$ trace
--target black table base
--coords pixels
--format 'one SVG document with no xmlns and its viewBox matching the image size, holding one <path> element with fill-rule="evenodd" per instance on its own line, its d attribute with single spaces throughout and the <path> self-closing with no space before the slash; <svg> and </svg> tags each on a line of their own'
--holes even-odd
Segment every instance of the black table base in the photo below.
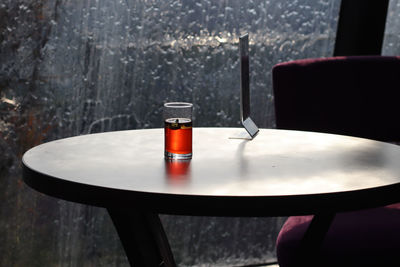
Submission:
<svg viewBox="0 0 400 267">
<path fill-rule="evenodd" d="M 121 241 L 131 266 L 150 267 L 175 267 L 176 265 L 164 230 L 158 215 L 153 213 L 147 213 L 107 208 Z"/>
</svg>

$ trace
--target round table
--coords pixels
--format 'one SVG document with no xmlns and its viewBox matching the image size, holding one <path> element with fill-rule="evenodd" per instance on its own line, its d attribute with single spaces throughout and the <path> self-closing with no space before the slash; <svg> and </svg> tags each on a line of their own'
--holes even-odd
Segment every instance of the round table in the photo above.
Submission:
<svg viewBox="0 0 400 267">
<path fill-rule="evenodd" d="M 33 188 L 45 194 L 71 201 L 107 208 L 112 218 L 131 263 L 140 261 L 141 255 L 136 255 L 139 242 L 138 232 L 153 237 L 154 243 L 143 247 L 141 252 L 154 250 L 160 255 L 154 263 L 143 263 L 138 266 L 154 266 L 162 261 L 167 266 L 174 266 L 173 258 L 158 218 L 157 213 L 220 216 L 281 216 L 317 214 L 326 224 L 318 229 L 329 227 L 330 219 L 336 212 L 381 206 L 400 201 L 400 147 L 392 144 L 354 137 L 310 132 L 264 129 L 252 140 L 235 138 L 244 129 L 234 128 L 193 128 L 193 158 L 189 161 L 164 161 L 163 129 L 134 130 L 85 135 L 58 140 L 40 145 L 26 152 L 23 157 L 24 181 Z M 149 226 L 148 233 L 142 230 Z"/>
</svg>

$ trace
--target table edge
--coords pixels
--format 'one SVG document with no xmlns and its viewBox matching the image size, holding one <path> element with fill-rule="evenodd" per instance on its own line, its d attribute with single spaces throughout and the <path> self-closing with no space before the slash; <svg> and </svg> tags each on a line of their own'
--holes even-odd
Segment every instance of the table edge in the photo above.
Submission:
<svg viewBox="0 0 400 267">
<path fill-rule="evenodd" d="M 341 212 L 378 207 L 400 202 L 400 183 L 352 191 L 297 195 L 253 196 L 217 196 L 181 195 L 135 191 L 97 186 L 69 181 L 34 171 L 22 162 L 23 172 L 23 179 L 26 184 L 37 191 L 52 197 L 83 204 L 107 208 L 128 209 L 134 209 L 163 214 L 180 215 L 238 217 L 262 217 L 283 216 L 317 214 L 323 212 Z"/>
</svg>

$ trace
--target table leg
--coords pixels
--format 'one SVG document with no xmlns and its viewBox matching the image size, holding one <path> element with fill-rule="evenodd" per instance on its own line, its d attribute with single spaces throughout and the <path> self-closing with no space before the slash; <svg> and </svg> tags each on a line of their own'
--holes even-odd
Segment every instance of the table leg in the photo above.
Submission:
<svg viewBox="0 0 400 267">
<path fill-rule="evenodd" d="M 327 212 L 314 215 L 314 216 L 300 244 L 300 248 L 298 252 L 297 258 L 299 262 L 299 266 L 320 266 L 320 250 L 324 239 L 335 216 L 335 213 Z"/>
<path fill-rule="evenodd" d="M 157 214 L 108 208 L 109 213 L 119 236 L 131 266 L 150 267 L 175 267 L 176 265 L 165 233 L 160 220 Z"/>
</svg>

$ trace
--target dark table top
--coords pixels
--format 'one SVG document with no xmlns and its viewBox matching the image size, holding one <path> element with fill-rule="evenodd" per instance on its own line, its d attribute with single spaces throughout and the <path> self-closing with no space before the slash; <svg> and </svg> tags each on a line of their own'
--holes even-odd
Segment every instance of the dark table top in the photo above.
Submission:
<svg viewBox="0 0 400 267">
<path fill-rule="evenodd" d="M 163 159 L 163 129 L 132 130 L 79 136 L 46 143 L 33 148 L 23 155 L 24 180 L 31 187 L 48 195 L 72 201 L 104 207 L 137 208 L 152 212 L 176 214 L 222 216 L 281 216 L 318 213 L 325 210 L 342 211 L 379 206 L 400 201 L 400 146 L 361 138 L 310 132 L 262 129 L 255 140 L 231 139 L 244 130 L 237 128 L 193 128 L 193 159 L 187 162 L 170 162 Z"/>
</svg>

